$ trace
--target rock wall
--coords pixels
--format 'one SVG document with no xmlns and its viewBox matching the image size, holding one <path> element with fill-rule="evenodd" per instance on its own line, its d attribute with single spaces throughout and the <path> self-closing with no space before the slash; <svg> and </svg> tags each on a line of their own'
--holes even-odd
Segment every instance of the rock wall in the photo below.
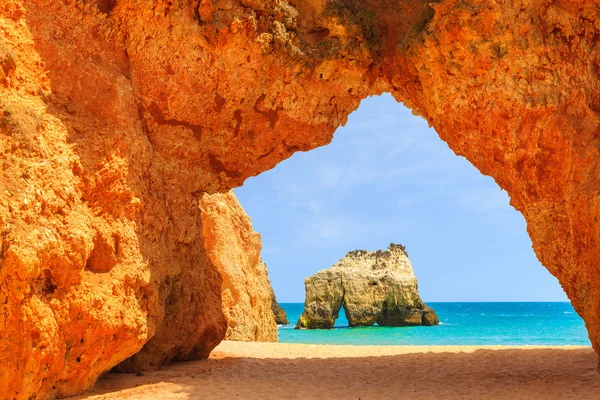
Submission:
<svg viewBox="0 0 600 400">
<path fill-rule="evenodd" d="M 343 306 L 350 327 L 371 326 L 376 323 L 381 326 L 400 326 L 435 325 L 439 323 L 438 317 L 432 309 L 424 304 L 418 293 L 418 284 L 410 261 L 403 245 L 392 244 L 384 251 L 379 250 L 375 252 L 360 250 L 350 252 L 331 267 L 320 271 L 305 280 L 306 296 L 304 310 L 297 324 L 296 329 L 332 329 L 340 311 Z"/>
<path fill-rule="evenodd" d="M 221 277 L 205 253 L 199 201 L 204 193 L 225 192 L 295 153 L 326 144 L 363 97 L 388 91 L 426 119 L 457 154 L 464 156 L 510 194 L 512 206 L 524 214 L 537 256 L 562 285 L 586 325 L 595 350 L 600 350 L 600 305 L 598 168 L 600 91 L 598 83 L 599 1 L 533 0 L 438 0 L 359 1 L 285 0 L 175 0 L 3 0 L 0 5 L 0 361 L 0 392 L 16 398 L 66 396 L 90 387 L 99 375 L 126 359 L 119 369 L 140 370 L 173 360 L 205 357 L 225 334 L 226 322 L 221 309 Z"/>
<path fill-rule="evenodd" d="M 278 304 L 274 290 L 271 285 L 271 309 L 275 319 L 276 325 L 285 325 L 289 324 L 286 313 L 280 305 Z"/>
<path fill-rule="evenodd" d="M 227 321 L 227 331 L 225 339 L 240 341 L 277 341 L 278 335 L 275 319 L 272 309 L 272 288 L 268 277 L 266 265 L 261 261 L 260 252 L 262 247 L 260 235 L 253 230 L 250 220 L 232 192 L 223 194 L 203 195 L 200 201 L 201 219 L 206 251 L 209 258 L 219 271 L 223 280 L 221 290 L 222 307 Z"/>
</svg>

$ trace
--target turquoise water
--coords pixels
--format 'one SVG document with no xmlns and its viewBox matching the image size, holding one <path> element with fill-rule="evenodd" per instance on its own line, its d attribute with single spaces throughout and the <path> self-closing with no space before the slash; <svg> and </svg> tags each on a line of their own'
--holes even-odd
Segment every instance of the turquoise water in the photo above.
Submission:
<svg viewBox="0 0 600 400">
<path fill-rule="evenodd" d="M 279 330 L 279 341 L 287 343 L 338 344 L 368 345 L 590 345 L 582 319 L 575 313 L 570 303 L 558 303 L 428 303 L 438 314 L 442 324 L 432 327 L 373 327 L 349 328 L 342 308 L 334 330 L 295 330 L 294 326 L 303 310 L 303 303 L 281 303 L 282 307 L 286 312 L 291 325 L 281 326 Z"/>
</svg>

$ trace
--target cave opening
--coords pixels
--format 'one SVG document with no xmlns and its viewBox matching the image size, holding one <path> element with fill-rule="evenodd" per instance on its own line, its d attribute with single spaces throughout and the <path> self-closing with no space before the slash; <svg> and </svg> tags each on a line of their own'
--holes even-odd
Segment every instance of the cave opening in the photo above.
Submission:
<svg viewBox="0 0 600 400">
<path fill-rule="evenodd" d="M 304 301 L 304 279 L 318 271 L 328 268 L 350 251 L 358 249 L 385 249 L 390 242 L 405 244 L 419 283 L 419 292 L 425 303 L 464 302 L 568 302 L 567 298 L 556 279 L 545 270 L 534 255 L 523 216 L 509 205 L 509 196 L 489 177 L 483 175 L 464 158 L 456 156 L 424 120 L 386 94 L 365 99 L 343 127 L 338 128 L 331 144 L 305 153 L 298 153 L 271 170 L 249 179 L 235 193 L 253 221 L 254 229 L 262 235 L 263 243 L 262 255 L 279 301 L 287 306 L 291 328 L 296 322 Z M 349 326 L 343 312 L 334 325 L 341 328 Z"/>
</svg>

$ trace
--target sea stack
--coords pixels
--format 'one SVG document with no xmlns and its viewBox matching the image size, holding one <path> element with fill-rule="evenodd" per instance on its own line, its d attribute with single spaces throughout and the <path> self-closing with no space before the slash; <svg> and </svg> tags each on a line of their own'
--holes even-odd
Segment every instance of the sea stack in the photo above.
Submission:
<svg viewBox="0 0 600 400">
<path fill-rule="evenodd" d="M 339 310 L 344 307 L 350 327 L 363 326 L 371 326 L 376 323 L 381 326 L 395 326 L 438 325 L 439 320 L 434 310 L 424 304 L 418 293 L 418 284 L 404 245 L 391 243 L 387 250 L 370 251 L 360 250 L 351 251 L 330 268 L 320 271 L 305 280 L 306 294 L 305 307 L 295 329 L 332 329 L 339 314 Z"/>
</svg>

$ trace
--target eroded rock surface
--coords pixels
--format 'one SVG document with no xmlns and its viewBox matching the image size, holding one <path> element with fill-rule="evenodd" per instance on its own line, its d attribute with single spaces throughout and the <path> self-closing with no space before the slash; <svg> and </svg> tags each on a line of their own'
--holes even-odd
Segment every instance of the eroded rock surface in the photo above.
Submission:
<svg viewBox="0 0 600 400">
<path fill-rule="evenodd" d="M 384 251 L 370 252 L 362 249 L 350 252 L 331 267 L 320 271 L 305 280 L 306 292 L 305 308 L 295 328 L 321 329 L 332 329 L 340 311 L 343 306 L 350 327 L 371 326 L 376 323 L 381 326 L 398 326 L 437 325 L 439 321 L 434 311 L 423 303 L 418 293 L 418 284 L 410 261 L 403 245 L 392 244 Z"/>
<path fill-rule="evenodd" d="M 543 264 L 558 278 L 578 313 L 584 318 L 594 349 L 600 350 L 600 269 L 599 133 L 600 88 L 598 84 L 600 16 L 599 1 L 533 0 L 441 0 L 357 1 L 298 0 L 293 2 L 240 0 L 188 1 L 144 0 L 99 1 L 3 0 L 0 4 L 0 360 L 0 393 L 17 398 L 66 396 L 90 387 L 99 375 L 136 353 L 122 367 L 128 370 L 151 368 L 171 360 L 204 357 L 225 334 L 226 320 L 221 310 L 221 276 L 205 253 L 199 199 L 206 193 L 223 193 L 295 153 L 329 143 L 335 130 L 366 96 L 389 92 L 425 118 L 457 154 L 464 156 L 510 194 L 511 204 L 525 216 L 535 252 Z"/>
<path fill-rule="evenodd" d="M 252 229 L 251 221 L 232 192 L 223 194 L 203 195 L 200 201 L 201 220 L 207 255 L 222 276 L 221 298 L 223 311 L 227 320 L 227 331 L 225 339 L 240 341 L 277 341 L 278 336 L 276 323 L 272 308 L 272 295 L 273 291 L 268 278 L 267 268 L 259 256 L 262 248 L 260 235 Z"/>
<path fill-rule="evenodd" d="M 288 325 L 289 323 L 286 313 L 280 305 L 278 304 L 275 293 L 272 287 L 271 285 L 271 309 L 275 319 L 277 325 Z"/>
</svg>

